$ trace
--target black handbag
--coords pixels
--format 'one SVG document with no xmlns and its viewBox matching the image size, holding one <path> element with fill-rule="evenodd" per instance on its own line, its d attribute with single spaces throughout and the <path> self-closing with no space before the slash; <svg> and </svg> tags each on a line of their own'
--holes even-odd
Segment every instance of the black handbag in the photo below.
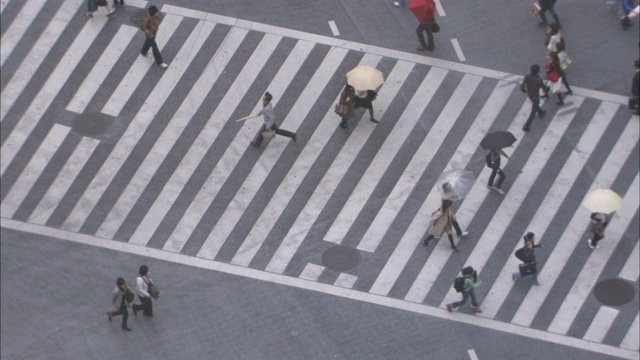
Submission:
<svg viewBox="0 0 640 360">
<path fill-rule="evenodd" d="M 431 29 L 433 33 L 437 33 L 440 32 L 440 27 L 437 22 L 433 22 L 432 25 L 432 29 Z"/>
<path fill-rule="evenodd" d="M 635 97 L 630 97 L 628 100 L 628 108 L 632 110 L 634 110 L 638 109 L 639 105 L 639 98 Z"/>
<path fill-rule="evenodd" d="M 537 273 L 537 271 L 536 262 L 530 262 L 532 263 L 522 264 L 519 265 L 519 269 L 521 276 L 526 276 L 531 275 Z"/>
<path fill-rule="evenodd" d="M 150 295 L 152 298 L 157 299 L 159 298 L 160 291 L 151 281 L 147 281 L 147 280 L 143 278 L 143 280 L 147 285 L 148 288 L 147 291 Z"/>
</svg>

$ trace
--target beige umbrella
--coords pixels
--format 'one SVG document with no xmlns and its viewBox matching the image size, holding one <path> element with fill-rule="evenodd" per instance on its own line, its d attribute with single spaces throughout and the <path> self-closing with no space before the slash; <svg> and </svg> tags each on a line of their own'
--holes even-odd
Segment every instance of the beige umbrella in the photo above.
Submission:
<svg viewBox="0 0 640 360">
<path fill-rule="evenodd" d="M 583 200 L 582 205 L 588 209 L 592 212 L 609 214 L 620 208 L 622 202 L 622 198 L 618 194 L 613 191 L 609 189 L 597 189 L 588 193 Z"/>
<path fill-rule="evenodd" d="M 361 65 L 356 67 L 347 73 L 347 83 L 352 86 L 358 90 L 362 91 L 367 90 L 374 90 L 384 83 L 384 77 L 382 72 L 371 66 L 365 65 Z"/>
</svg>

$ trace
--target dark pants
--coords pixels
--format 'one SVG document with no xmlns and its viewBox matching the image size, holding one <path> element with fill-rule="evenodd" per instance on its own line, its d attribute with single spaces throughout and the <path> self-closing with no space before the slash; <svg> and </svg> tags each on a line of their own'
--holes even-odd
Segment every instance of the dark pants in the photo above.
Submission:
<svg viewBox="0 0 640 360">
<path fill-rule="evenodd" d="M 474 289 L 472 289 L 468 292 L 462 292 L 462 296 L 463 296 L 462 300 L 453 303 L 450 305 L 454 308 L 456 308 L 466 303 L 470 296 L 472 306 L 477 307 L 479 306 L 475 295 Z"/>
<path fill-rule="evenodd" d="M 115 316 L 122 315 L 122 328 L 128 327 L 127 326 L 127 324 L 129 313 L 127 309 L 126 304 L 125 306 L 121 306 L 119 310 L 115 312 L 112 313 L 112 316 Z"/>
<path fill-rule="evenodd" d="M 554 5 L 552 5 L 545 11 L 540 11 L 539 13 L 543 23 L 546 24 L 547 24 L 547 19 L 545 13 L 547 10 L 551 14 L 554 19 L 556 24 L 560 25 L 560 22 L 556 12 L 555 13 Z"/>
<path fill-rule="evenodd" d="M 602 236 L 596 233 L 594 233 L 591 242 L 593 246 L 596 246 L 600 240 L 604 238 L 604 236 Z"/>
<path fill-rule="evenodd" d="M 424 23 L 420 23 L 416 30 L 417 35 L 422 48 L 428 49 L 429 50 L 433 50 L 435 46 L 434 41 L 432 30 L 433 22 L 426 22 Z M 424 37 L 423 32 L 427 32 L 427 37 L 428 43 L 426 42 Z"/>
<path fill-rule="evenodd" d="M 155 41 L 155 38 L 146 37 L 146 39 L 141 51 L 142 54 L 146 56 L 150 48 L 152 49 L 155 61 L 158 65 L 162 64 L 163 60 L 161 54 Z"/>
<path fill-rule="evenodd" d="M 452 221 L 452 225 L 456 233 L 459 237 L 462 236 L 462 232 L 457 221 Z M 447 234 L 448 238 L 452 248 L 455 247 L 452 234 L 448 233 Z M 422 241 L 426 244 L 435 237 L 434 235 L 430 234 Z"/>
<path fill-rule="evenodd" d="M 489 187 L 493 187 L 494 180 L 496 175 L 496 173 L 499 177 L 498 181 L 495 187 L 499 189 L 501 185 L 505 178 L 505 175 L 503 171 L 498 167 L 494 168 L 493 168 L 490 176 L 488 181 L 488 185 Z"/>
<path fill-rule="evenodd" d="M 144 315 L 147 316 L 153 316 L 153 310 L 152 299 L 149 297 L 139 297 L 141 304 L 133 304 L 132 308 L 133 308 L 134 311 L 138 311 L 142 310 Z"/>
<path fill-rule="evenodd" d="M 532 101 L 532 105 L 531 112 L 523 128 L 528 130 L 534 118 L 536 113 L 538 113 L 540 117 L 544 115 L 544 111 L 543 111 L 540 106 L 540 102 L 539 100 L 537 101 Z"/>
<path fill-rule="evenodd" d="M 278 136 L 279 135 L 280 135 L 294 139 L 293 138 L 295 137 L 295 133 L 285 130 L 279 129 L 275 122 L 272 128 Z M 262 125 L 259 131 L 254 138 L 252 142 L 255 146 L 260 146 L 264 138 L 262 134 L 266 129 L 266 125 Z"/>
</svg>

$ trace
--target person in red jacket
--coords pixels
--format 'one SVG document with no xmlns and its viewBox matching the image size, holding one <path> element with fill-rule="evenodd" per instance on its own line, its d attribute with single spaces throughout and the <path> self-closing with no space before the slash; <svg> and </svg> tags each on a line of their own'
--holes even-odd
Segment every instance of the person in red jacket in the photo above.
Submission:
<svg viewBox="0 0 640 360">
<path fill-rule="evenodd" d="M 421 46 L 416 49 L 419 51 L 433 51 L 435 47 L 433 35 L 433 27 L 435 23 L 435 2 L 432 0 L 426 0 L 429 5 L 426 9 L 426 13 L 421 17 L 419 17 L 420 24 L 418 26 L 416 30 L 417 35 Z M 427 38 L 428 42 L 426 42 L 424 37 L 423 32 L 427 32 Z"/>
</svg>

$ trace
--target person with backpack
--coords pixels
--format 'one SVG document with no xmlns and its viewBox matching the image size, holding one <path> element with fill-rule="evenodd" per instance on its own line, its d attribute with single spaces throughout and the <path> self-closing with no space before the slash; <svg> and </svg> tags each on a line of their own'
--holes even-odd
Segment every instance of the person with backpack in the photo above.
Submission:
<svg viewBox="0 0 640 360">
<path fill-rule="evenodd" d="M 512 273 L 512 279 L 514 282 L 518 279 L 523 276 L 523 272 L 530 272 L 524 276 L 532 274 L 533 285 L 539 286 L 541 284 L 538 282 L 537 271 L 537 267 L 534 249 L 540 247 L 544 247 L 540 244 L 535 244 L 535 233 L 529 232 L 523 237 L 525 245 L 521 248 L 516 251 L 515 255 L 522 263 L 520 266 L 520 271 Z"/>
<path fill-rule="evenodd" d="M 488 181 L 487 188 L 495 191 L 504 196 L 505 192 L 500 188 L 505 178 L 505 174 L 500 167 L 500 159 L 501 155 L 509 159 L 509 156 L 505 152 L 500 149 L 494 149 L 489 152 L 486 156 L 486 162 L 488 167 L 492 169 L 492 171 Z M 494 188 L 494 180 L 497 173 L 499 177 L 498 182 Z"/>
<path fill-rule="evenodd" d="M 428 242 L 434 238 L 440 238 L 443 233 L 447 233 L 447 235 L 453 250 L 458 250 L 453 240 L 452 230 L 455 229 L 456 233 L 460 238 L 466 236 L 470 233 L 467 231 L 462 232 L 451 207 L 453 202 L 449 199 L 443 199 L 440 208 L 436 212 L 432 213 L 428 234 L 422 241 L 426 247 L 428 246 Z"/>
<path fill-rule="evenodd" d="M 160 52 L 155 40 L 161 20 L 160 13 L 156 6 L 150 6 L 148 10 L 149 15 L 145 17 L 142 25 L 142 29 L 145 33 L 146 39 L 141 51 L 142 56 L 147 57 L 151 57 L 148 53 L 149 49 L 151 48 L 157 66 L 163 69 L 167 69 L 168 65 L 164 63 Z"/>
<path fill-rule="evenodd" d="M 590 219 L 591 217 L 591 230 L 593 234 L 592 238 L 588 240 L 589 247 L 592 249 L 599 248 L 598 243 L 600 240 L 604 238 L 604 231 L 606 227 L 607 223 L 606 214 L 602 213 L 592 213 Z"/>
<path fill-rule="evenodd" d="M 125 280 L 121 277 L 119 277 L 116 282 L 116 286 L 112 292 L 112 299 L 110 308 L 108 314 L 108 320 L 111 322 L 114 316 L 122 315 L 122 322 L 121 329 L 127 331 L 132 331 L 132 329 L 128 327 L 127 323 L 129 314 L 128 309 L 129 303 L 133 301 L 133 294 L 129 288 Z M 117 311 L 113 311 L 117 308 Z"/>
<path fill-rule="evenodd" d="M 447 311 L 450 312 L 454 309 L 466 303 L 469 298 L 471 298 L 472 311 L 474 314 L 482 312 L 477 301 L 474 289 L 479 286 L 481 282 L 477 278 L 477 272 L 470 266 L 461 269 L 461 276 L 457 277 L 453 284 L 456 291 L 462 293 L 462 300 L 455 302 L 446 304 Z"/>
</svg>

